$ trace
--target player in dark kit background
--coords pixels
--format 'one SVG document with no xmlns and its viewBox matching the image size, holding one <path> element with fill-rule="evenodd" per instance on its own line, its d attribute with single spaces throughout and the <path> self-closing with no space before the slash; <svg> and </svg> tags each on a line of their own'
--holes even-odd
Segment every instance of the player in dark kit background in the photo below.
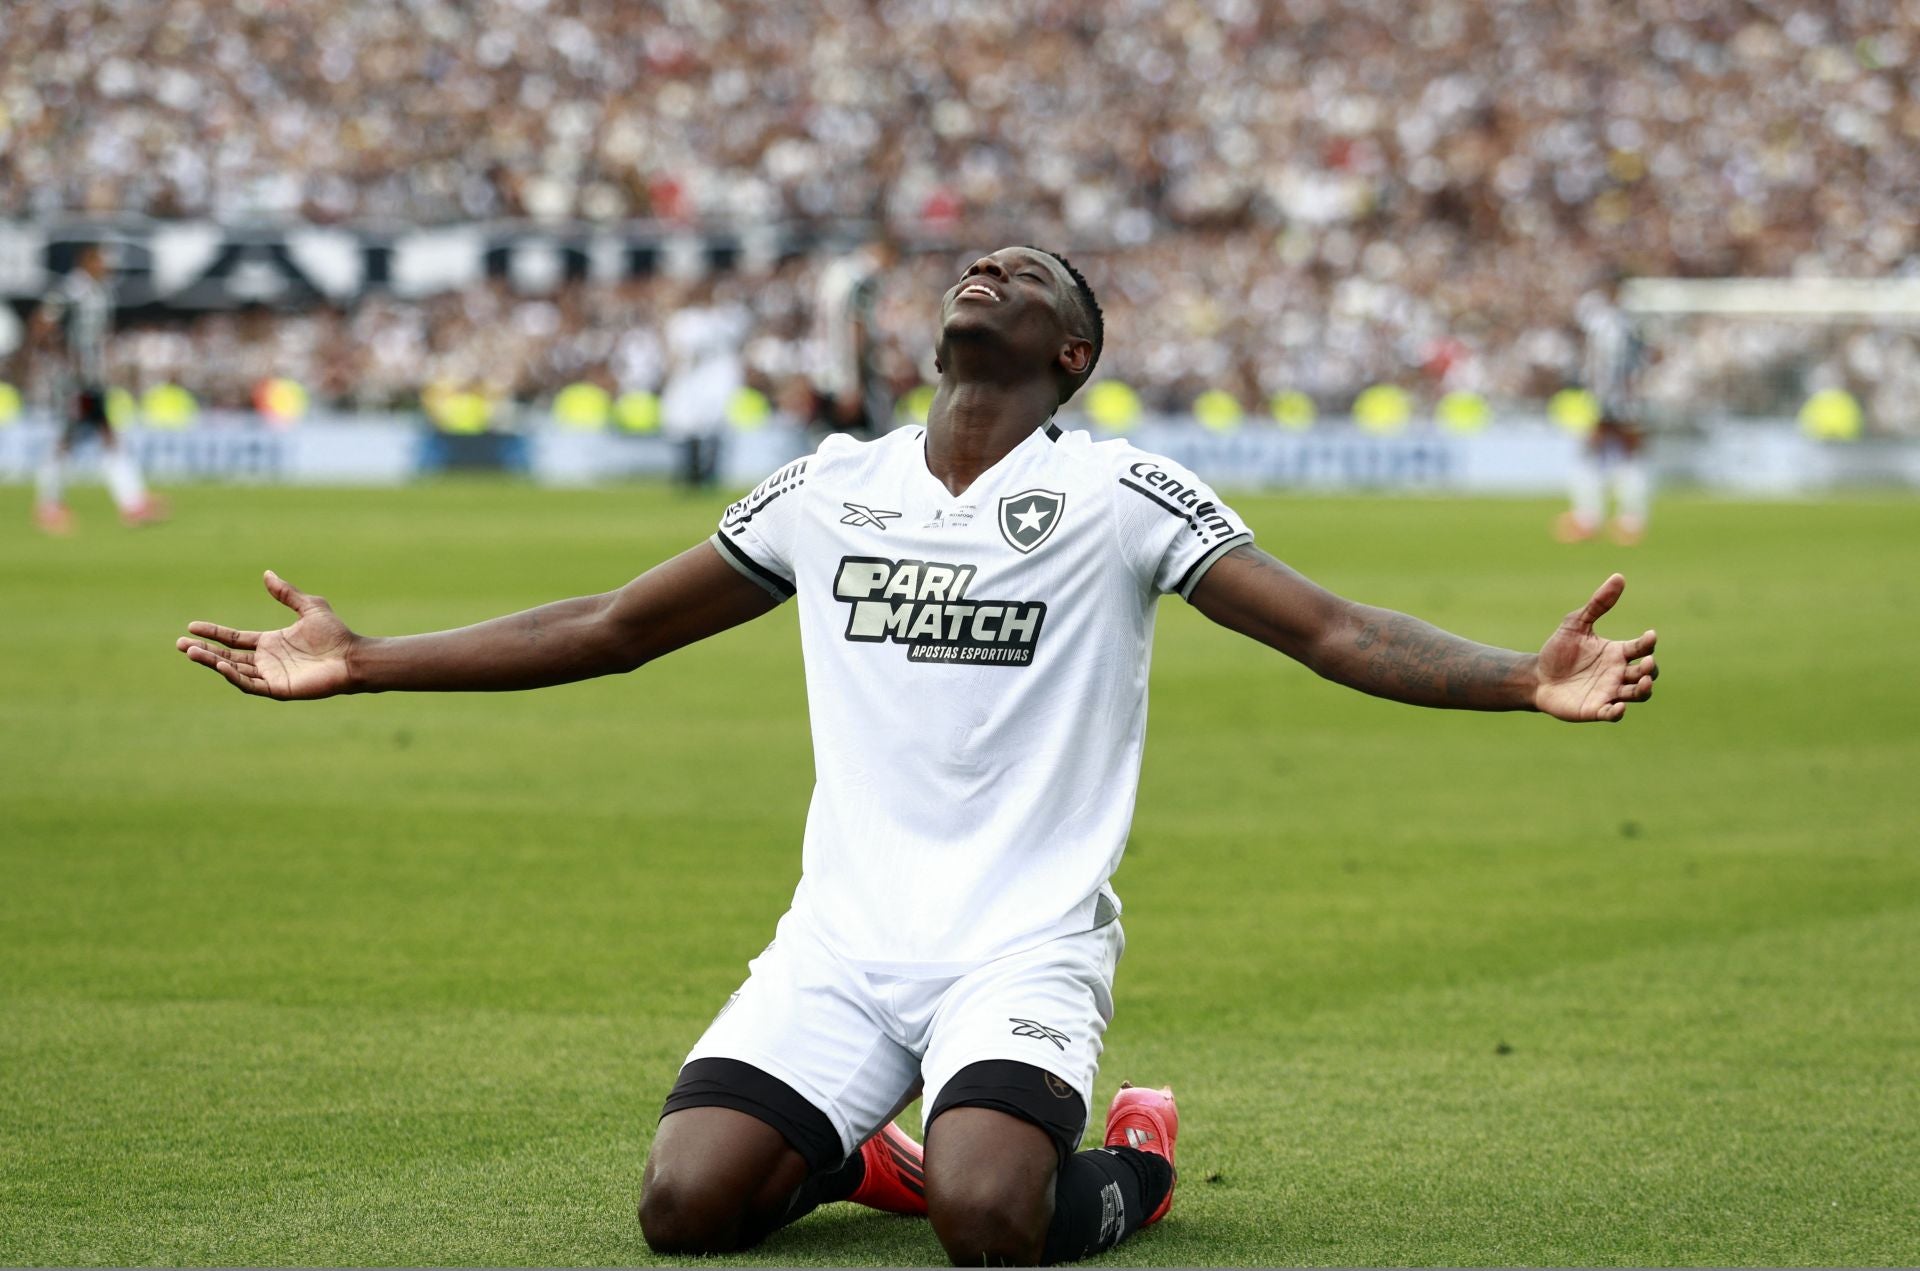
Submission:
<svg viewBox="0 0 1920 1271">
<path fill-rule="evenodd" d="M 105 247 L 92 242 L 79 248 L 75 269 L 48 293 L 34 316 L 27 345 L 29 365 L 41 349 L 58 344 L 63 354 L 58 397 L 66 404 L 63 430 L 36 475 L 35 521 L 46 533 L 63 534 L 71 530 L 72 518 L 64 498 L 67 464 L 76 446 L 97 439 L 104 448 L 103 472 L 111 495 L 126 525 L 140 525 L 165 518 L 164 503 L 149 494 L 134 459 L 120 443 L 108 416 L 108 349 L 115 302 Z"/>
<path fill-rule="evenodd" d="M 900 245 L 884 232 L 858 248 L 834 259 L 824 268 L 817 286 L 814 310 L 814 341 L 817 361 L 812 378 L 817 401 L 813 426 L 817 433 L 846 432 L 867 439 L 885 430 L 893 413 L 886 378 L 878 362 L 879 345 L 873 329 L 880 288 L 901 259 Z"/>
<path fill-rule="evenodd" d="M 1097 301 L 1077 271 L 1051 252 L 1012 246 L 975 259 L 943 297 L 936 392 L 927 424 L 869 443 L 832 439 L 731 508 L 718 535 L 618 588 L 451 631 L 387 639 L 354 634 L 325 602 L 268 573 L 267 590 L 297 615 L 290 627 L 262 633 L 195 621 L 178 649 L 246 693 L 288 700 L 357 692 L 527 689 L 631 670 L 799 597 L 818 776 L 801 885 L 779 934 L 683 1068 L 649 1152 L 639 1212 L 653 1249 L 689 1255 L 744 1249 L 824 1202 L 847 1199 L 926 1216 L 955 1264 L 1061 1262 L 1104 1251 L 1169 1210 L 1178 1122 L 1170 1092 L 1124 1087 L 1109 1111 L 1103 1148 L 1077 1152 L 1120 944 L 1116 900 L 1105 883 L 1125 842 L 1145 718 L 1146 662 L 1158 596 L 1176 590 L 1216 623 L 1267 644 L 1329 679 L 1381 697 L 1437 708 L 1539 711 L 1567 721 L 1613 721 L 1653 693 L 1655 633 L 1612 642 L 1593 631 L 1625 587 L 1614 574 L 1531 654 L 1472 643 L 1408 616 L 1339 598 L 1253 546 L 1243 524 L 1196 478 L 1163 458 L 1054 427 L 1051 416 L 1090 376 L 1104 337 Z M 891 1121 L 926 1081 L 925 1158 Z M 995 643 L 1022 655 L 977 666 L 938 660 Z"/>
<path fill-rule="evenodd" d="M 1641 398 L 1642 378 L 1655 356 L 1633 318 L 1620 305 L 1621 274 L 1610 272 L 1596 288 L 1582 297 L 1575 311 L 1586 342 L 1583 370 L 1584 385 L 1597 404 L 1599 415 L 1572 465 L 1570 508 L 1555 521 L 1554 534 L 1561 542 L 1583 542 L 1598 534 L 1605 518 L 1607 487 L 1611 478 L 1616 513 L 1607 527 L 1614 542 L 1627 547 L 1640 542 L 1648 527 L 1652 489 Z"/>
</svg>

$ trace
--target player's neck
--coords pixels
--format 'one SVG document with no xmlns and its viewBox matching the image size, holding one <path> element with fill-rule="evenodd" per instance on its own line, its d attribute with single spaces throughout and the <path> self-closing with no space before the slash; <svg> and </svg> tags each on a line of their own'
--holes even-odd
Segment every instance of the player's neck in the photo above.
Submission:
<svg viewBox="0 0 1920 1271">
<path fill-rule="evenodd" d="M 1011 383 L 956 379 L 950 375 L 942 378 L 929 409 L 925 452 L 928 469 L 954 495 L 962 494 L 975 480 L 1047 422 L 1057 408 L 1057 390 L 1048 382 Z"/>
</svg>

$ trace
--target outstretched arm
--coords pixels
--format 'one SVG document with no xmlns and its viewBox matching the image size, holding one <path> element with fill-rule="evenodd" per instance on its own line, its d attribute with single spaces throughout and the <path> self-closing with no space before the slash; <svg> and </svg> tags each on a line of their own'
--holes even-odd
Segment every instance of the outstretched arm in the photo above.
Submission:
<svg viewBox="0 0 1920 1271">
<path fill-rule="evenodd" d="M 1209 570 L 1192 592 L 1192 603 L 1213 621 L 1272 646 L 1330 680 L 1378 696 L 1424 706 L 1481 710 L 1538 710 L 1570 722 L 1618 721 L 1629 704 L 1649 699 L 1658 670 L 1653 655 L 1656 637 L 1652 630 L 1631 641 L 1611 641 L 1594 634 L 1593 625 L 1610 610 L 1625 588 L 1623 576 L 1611 575 L 1583 607 L 1568 614 L 1536 655 L 1471 642 L 1407 615 L 1349 601 L 1317 585 L 1250 544 L 1231 551 Z"/>
<path fill-rule="evenodd" d="M 775 606 L 774 599 L 722 560 L 713 546 L 703 543 L 659 565 L 615 591 L 561 601 L 455 630 L 402 637 L 367 637 L 351 632 L 323 598 L 302 592 L 269 570 L 264 579 L 268 592 L 298 615 L 290 626 L 271 632 L 243 631 L 208 622 L 193 622 L 176 645 L 188 658 L 219 673 L 242 692 L 285 700 L 320 698 L 342 693 L 389 691 L 492 691 L 536 688 L 632 670 L 653 659 L 757 617 Z"/>
</svg>

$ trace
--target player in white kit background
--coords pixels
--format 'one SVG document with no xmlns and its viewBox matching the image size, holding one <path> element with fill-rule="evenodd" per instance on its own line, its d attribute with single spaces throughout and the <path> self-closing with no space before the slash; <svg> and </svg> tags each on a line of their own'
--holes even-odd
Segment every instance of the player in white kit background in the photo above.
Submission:
<svg viewBox="0 0 1920 1271">
<path fill-rule="evenodd" d="M 247 693 L 286 699 L 375 690 L 518 690 L 629 670 L 797 597 L 817 768 L 799 887 L 770 944 L 683 1065 L 649 1153 L 639 1215 L 649 1245 L 674 1254 L 737 1251 L 829 1200 L 926 1215 L 955 1263 L 1069 1261 L 1103 1251 L 1169 1211 L 1178 1120 L 1170 1091 L 1124 1087 L 1109 1110 L 1102 1147 L 1080 1152 L 1123 936 L 1110 879 L 1126 844 L 1144 736 L 1151 636 L 1159 597 L 1178 593 L 1218 623 L 1269 644 L 1326 677 L 1376 695 L 1433 707 L 1541 711 L 1569 721 L 1616 720 L 1654 687 L 1653 631 L 1620 643 L 1592 632 L 1625 585 L 1615 574 L 1532 655 L 1475 644 L 1408 617 L 1334 597 L 1252 545 L 1249 528 L 1191 473 L 1163 458 L 1053 426 L 1052 415 L 1089 377 L 1104 335 L 1093 291 L 1061 256 L 1015 246 L 975 260 L 943 297 L 938 387 L 928 422 L 869 443 L 833 437 L 729 507 L 714 537 L 619 588 L 449 632 L 389 639 L 354 635 L 325 603 L 268 573 L 267 589 L 299 617 L 276 633 L 194 622 L 179 649 Z M 892 1119 L 924 1095 L 925 1155 Z"/>
<path fill-rule="evenodd" d="M 667 321 L 665 342 L 670 364 L 661 398 L 661 431 L 682 451 L 677 471 L 681 483 L 694 488 L 713 484 L 719 469 L 730 404 L 747 379 L 742 350 L 750 323 L 745 308 L 714 297 L 709 303 L 684 305 Z"/>
</svg>

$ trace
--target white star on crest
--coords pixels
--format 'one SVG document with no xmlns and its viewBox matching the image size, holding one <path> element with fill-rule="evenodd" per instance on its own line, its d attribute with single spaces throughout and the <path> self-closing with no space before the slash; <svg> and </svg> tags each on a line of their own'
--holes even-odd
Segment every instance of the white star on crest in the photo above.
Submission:
<svg viewBox="0 0 1920 1271">
<path fill-rule="evenodd" d="M 1017 511 L 1012 514 L 1012 519 L 1019 523 L 1021 533 L 1036 533 L 1049 514 L 1051 510 L 1041 510 L 1037 503 L 1030 503 L 1024 511 Z"/>
</svg>

